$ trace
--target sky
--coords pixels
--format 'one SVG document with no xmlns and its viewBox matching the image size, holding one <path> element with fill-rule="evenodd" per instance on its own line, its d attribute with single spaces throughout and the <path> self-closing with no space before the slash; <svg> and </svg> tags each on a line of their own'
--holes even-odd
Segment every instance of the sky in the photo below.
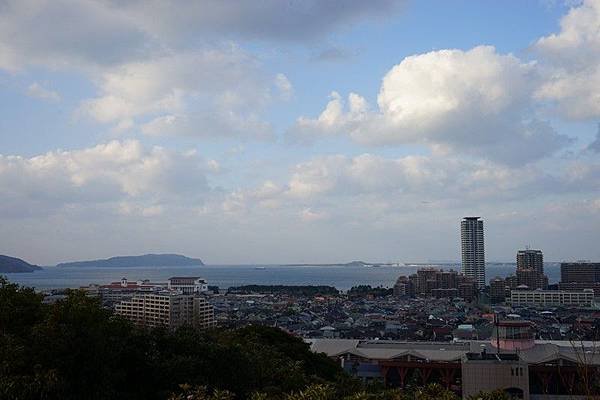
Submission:
<svg viewBox="0 0 600 400">
<path fill-rule="evenodd" d="M 487 261 L 513 261 L 519 248 L 541 248 L 547 261 L 600 260 L 600 0 L 463 1 L 357 0 L 197 0 L 0 0 L 0 252 L 43 265 L 73 260 L 168 251 L 198 257 L 212 264 L 372 261 L 417 262 L 460 259 L 460 218 L 474 215 L 484 218 Z"/>
</svg>

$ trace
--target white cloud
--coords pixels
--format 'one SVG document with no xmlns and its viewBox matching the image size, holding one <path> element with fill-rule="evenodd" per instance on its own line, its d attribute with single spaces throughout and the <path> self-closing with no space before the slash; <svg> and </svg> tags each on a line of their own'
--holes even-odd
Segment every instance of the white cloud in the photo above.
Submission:
<svg viewBox="0 0 600 400">
<path fill-rule="evenodd" d="M 539 39 L 534 47 L 545 63 L 545 81 L 536 92 L 537 99 L 553 102 L 561 113 L 570 119 L 586 119 L 600 117 L 600 0 L 587 0 L 577 7 L 570 10 L 568 14 L 562 18 L 560 32 Z"/>
<path fill-rule="evenodd" d="M 121 210 L 140 210 L 140 214 L 155 215 L 163 209 L 156 202 L 166 201 L 175 202 L 182 197 L 198 198 L 209 192 L 206 176 L 210 172 L 210 167 L 194 153 L 177 153 L 158 147 L 146 148 L 137 141 L 115 141 L 80 150 L 66 151 L 55 151 L 29 158 L 0 155 L 0 185 L 4 188 L 0 194 L 0 215 L 15 217 L 21 215 L 52 213 L 70 205 L 92 206 L 103 203 L 119 202 L 128 206 L 120 206 Z"/>
<path fill-rule="evenodd" d="M 27 93 L 28 96 L 51 102 L 57 102 L 61 100 L 60 95 L 55 91 L 50 90 L 46 88 L 40 84 L 35 82 L 28 86 Z"/>
<path fill-rule="evenodd" d="M 292 97 L 293 93 L 293 88 L 292 84 L 286 76 L 286 75 L 280 73 L 275 76 L 275 84 L 279 91 L 281 96 L 284 100 L 288 100 Z"/>
<path fill-rule="evenodd" d="M 304 140 L 325 135 L 346 133 L 358 143 L 373 145 L 396 145 L 408 143 L 418 143 L 436 147 L 446 147 L 453 151 L 471 154 L 512 164 L 524 164 L 550 154 L 568 143 L 568 138 L 558 134 L 546 123 L 536 120 L 532 112 L 531 95 L 538 79 L 533 63 L 523 63 L 515 56 L 498 54 L 492 46 L 479 46 L 468 51 L 456 50 L 443 50 L 407 57 L 384 76 L 378 97 L 378 111 L 370 111 L 366 100 L 357 94 L 349 94 L 347 109 L 340 95 L 334 92 L 330 101 L 317 119 L 301 117 L 290 131 L 292 138 Z"/>
<path fill-rule="evenodd" d="M 310 208 L 306 208 L 301 211 L 300 216 L 303 222 L 310 222 L 326 220 L 327 219 L 329 215 L 327 213 L 320 211 L 316 211 Z"/>
<path fill-rule="evenodd" d="M 258 114 L 272 97 L 268 78 L 254 58 L 237 47 L 231 47 L 175 54 L 147 61 L 127 64 L 107 70 L 97 82 L 101 92 L 98 97 L 84 101 L 80 108 L 80 113 L 89 116 L 102 123 L 112 123 L 132 129 L 134 120 L 141 124 L 142 132 L 151 135 L 232 136 L 269 138 L 272 133 L 270 125 L 262 120 Z"/>
</svg>

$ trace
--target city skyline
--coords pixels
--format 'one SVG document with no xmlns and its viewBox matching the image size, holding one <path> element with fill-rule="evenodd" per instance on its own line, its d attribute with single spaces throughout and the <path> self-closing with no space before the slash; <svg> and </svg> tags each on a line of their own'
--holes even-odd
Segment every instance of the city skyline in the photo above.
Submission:
<svg viewBox="0 0 600 400">
<path fill-rule="evenodd" d="M 201 258 L 212 264 L 344 262 L 354 260 L 420 262 L 461 259 L 459 220 L 466 215 L 479 215 L 486 221 L 486 259 L 509 262 L 526 243 L 543 250 L 547 261 L 600 259 L 596 238 L 600 236 L 600 104 L 600 0 L 511 2 L 355 1 L 248 2 L 137 2 L 8 0 L 0 11 L 0 253 L 44 265 L 65 261 L 150 253 L 178 253 Z"/>
</svg>

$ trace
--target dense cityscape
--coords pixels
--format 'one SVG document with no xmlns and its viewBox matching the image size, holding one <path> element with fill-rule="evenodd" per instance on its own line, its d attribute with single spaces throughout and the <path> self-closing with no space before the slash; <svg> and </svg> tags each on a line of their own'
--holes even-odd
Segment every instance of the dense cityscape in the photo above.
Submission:
<svg viewBox="0 0 600 400">
<path fill-rule="evenodd" d="M 0 400 L 600 400 L 600 6 L 600 0 L 465 1 L 411 0 L 0 0 Z"/>
<path fill-rule="evenodd" d="M 366 382 L 379 381 L 390 387 L 404 387 L 406 374 L 428 368 L 422 383 L 441 382 L 449 389 L 466 397 L 484 391 L 511 388 L 522 398 L 578 394 L 574 381 L 568 385 L 552 376 L 577 373 L 578 350 L 593 354 L 585 363 L 600 364 L 594 353 L 600 327 L 600 311 L 596 302 L 600 292 L 600 262 L 561 262 L 561 281 L 550 285 L 544 273 L 543 251 L 528 248 L 516 251 L 516 271 L 506 278 L 493 277 L 486 283 L 483 219 L 476 217 L 465 217 L 461 222 L 462 271 L 423 267 L 410 276 L 400 276 L 387 287 L 373 287 L 359 284 L 345 292 L 330 286 L 284 286 L 250 285 L 226 288 L 215 287 L 200 276 L 172 277 L 165 282 L 130 281 L 125 277 L 109 284 L 92 284 L 78 289 L 90 297 L 98 299 L 104 307 L 144 328 L 165 328 L 172 330 L 185 326 L 203 330 L 217 326 L 229 329 L 258 325 L 278 328 L 310 343 L 312 351 L 323 352 L 337 362 L 350 374 Z M 65 291 L 55 290 L 45 295 L 44 302 L 51 303 L 63 300 L 69 295 Z M 498 378 L 513 368 L 524 368 L 525 372 Z M 493 380 L 484 380 L 482 368 L 496 376 Z M 460 375 L 454 368 L 462 368 Z"/>
</svg>

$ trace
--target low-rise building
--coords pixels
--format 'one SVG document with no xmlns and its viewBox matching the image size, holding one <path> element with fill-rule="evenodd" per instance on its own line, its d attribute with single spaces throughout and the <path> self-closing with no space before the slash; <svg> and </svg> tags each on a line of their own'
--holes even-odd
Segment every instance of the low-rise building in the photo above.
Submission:
<svg viewBox="0 0 600 400">
<path fill-rule="evenodd" d="M 537 306 L 541 307 L 550 306 L 567 306 L 590 307 L 594 300 L 594 291 L 591 289 L 586 289 L 582 291 L 543 290 L 512 290 L 510 300 L 512 306 Z"/>
<path fill-rule="evenodd" d="M 529 376 L 528 362 L 522 361 L 517 353 L 489 353 L 485 351 L 474 353 L 466 353 L 461 362 L 462 388 L 462 394 L 463 398 L 469 398 L 478 394 L 483 391 L 490 392 L 497 390 L 502 390 L 512 399 L 521 399 L 526 400 L 530 399 Z"/>
<path fill-rule="evenodd" d="M 346 372 L 364 381 L 379 381 L 388 387 L 406 388 L 417 375 L 418 383 L 424 385 L 435 382 L 450 390 L 465 399 L 482 391 L 502 390 L 512 399 L 525 399 L 548 400 L 598 398 L 596 388 L 586 387 L 585 382 L 600 373 L 600 357 L 597 353 L 597 345 L 593 342 L 583 342 L 574 347 L 571 341 L 532 341 L 531 345 L 516 351 L 518 345 L 510 343 L 511 337 L 502 337 L 500 349 L 488 341 L 469 340 L 453 342 L 414 342 L 381 340 L 315 339 L 309 340 L 312 351 L 325 354 L 337 361 Z"/>
<path fill-rule="evenodd" d="M 204 293 L 208 291 L 208 284 L 206 280 L 200 277 L 172 277 L 168 279 L 167 284 L 168 289 L 180 291 L 181 293 L 185 294 Z"/>
<path fill-rule="evenodd" d="M 120 282 L 113 282 L 106 285 L 102 285 L 98 287 L 98 294 L 103 303 L 113 304 L 131 298 L 136 294 L 141 293 L 148 293 L 157 292 L 165 288 L 167 284 L 161 283 L 152 283 L 148 280 L 129 281 L 127 278 L 123 277 Z"/>
</svg>

